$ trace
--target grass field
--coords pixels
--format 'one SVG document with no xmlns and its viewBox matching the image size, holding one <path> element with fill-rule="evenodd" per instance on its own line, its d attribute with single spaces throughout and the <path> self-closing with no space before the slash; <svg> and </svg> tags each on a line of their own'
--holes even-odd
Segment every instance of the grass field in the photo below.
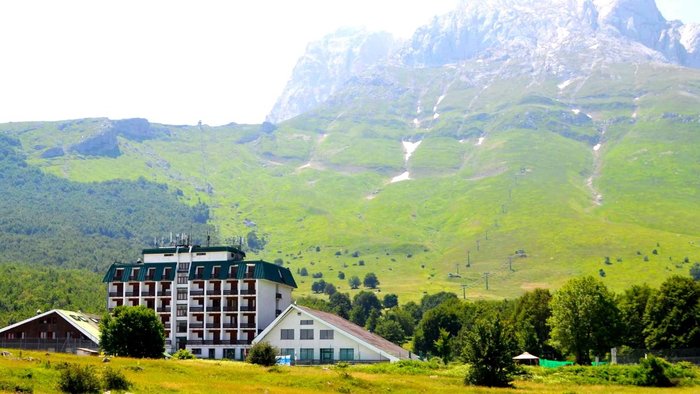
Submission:
<svg viewBox="0 0 700 394">
<path fill-rule="evenodd" d="M 494 389 L 464 386 L 463 380 L 467 368 L 462 366 L 434 369 L 405 369 L 390 365 L 355 365 L 342 370 L 332 366 L 324 367 L 280 367 L 266 368 L 240 362 L 204 360 L 143 360 L 124 358 L 112 358 L 109 363 L 103 363 L 101 358 L 37 352 L 22 352 L 12 349 L 13 356 L 0 356 L 0 392 L 15 392 L 19 387 L 38 393 L 59 393 L 58 386 L 61 363 L 76 363 L 93 366 L 98 374 L 107 366 L 122 372 L 133 385 L 130 391 L 137 393 L 274 393 L 358 392 L 377 393 L 381 392 L 432 393 L 466 392 L 471 393 L 657 393 L 665 392 L 682 393 L 697 392 L 697 387 L 682 387 L 670 389 L 659 389 L 617 385 L 591 385 L 552 381 L 548 383 L 520 380 L 515 381 L 515 389 Z"/>
</svg>

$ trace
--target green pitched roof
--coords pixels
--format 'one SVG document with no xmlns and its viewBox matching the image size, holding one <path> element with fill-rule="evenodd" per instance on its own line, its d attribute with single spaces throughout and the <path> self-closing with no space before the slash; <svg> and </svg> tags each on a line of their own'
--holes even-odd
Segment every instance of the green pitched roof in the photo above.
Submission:
<svg viewBox="0 0 700 394">
<path fill-rule="evenodd" d="M 246 279 L 246 267 L 250 264 L 254 264 L 254 270 L 251 279 L 262 279 L 267 280 L 297 288 L 297 285 L 290 270 L 287 268 L 263 261 L 228 261 L 216 261 L 194 262 L 190 265 L 189 276 L 190 280 L 196 279 L 197 269 L 202 266 L 202 274 L 201 279 L 227 279 L 230 266 L 237 266 L 236 279 Z M 131 263 L 129 264 L 117 263 L 112 264 L 103 278 L 103 282 L 112 282 L 116 280 L 114 278 L 117 268 L 124 268 L 121 281 L 127 282 L 133 268 L 141 268 L 138 276 L 135 280 L 144 281 L 149 268 L 155 268 L 154 280 L 174 280 L 175 274 L 176 263 Z M 169 278 L 163 277 L 165 267 L 171 267 Z M 213 268 L 216 266 L 220 267 L 218 277 L 213 277 Z"/>
</svg>

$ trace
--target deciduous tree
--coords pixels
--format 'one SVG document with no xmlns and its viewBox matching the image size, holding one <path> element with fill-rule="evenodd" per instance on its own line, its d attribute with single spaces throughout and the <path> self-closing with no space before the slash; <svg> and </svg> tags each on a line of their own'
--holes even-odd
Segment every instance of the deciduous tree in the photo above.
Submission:
<svg viewBox="0 0 700 394">
<path fill-rule="evenodd" d="M 106 353 L 121 356 L 140 358 L 162 358 L 163 356 L 165 342 L 163 325 L 153 310 L 143 306 L 117 306 L 111 315 L 107 313 L 100 322 L 101 337 L 100 342 L 100 348 Z"/>
</svg>

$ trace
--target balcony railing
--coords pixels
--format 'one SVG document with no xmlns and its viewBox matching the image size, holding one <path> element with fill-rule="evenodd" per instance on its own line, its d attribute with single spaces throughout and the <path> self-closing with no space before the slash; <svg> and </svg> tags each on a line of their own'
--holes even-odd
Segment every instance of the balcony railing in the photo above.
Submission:
<svg viewBox="0 0 700 394">
<path fill-rule="evenodd" d="M 202 312 L 204 311 L 204 307 L 202 306 L 192 306 L 189 308 L 190 312 Z"/>
<path fill-rule="evenodd" d="M 235 323 L 223 323 L 223 328 L 228 328 L 228 329 L 232 328 L 236 328 L 238 327 L 237 323 L 233 322 Z"/>
<path fill-rule="evenodd" d="M 238 306 L 236 305 L 232 305 L 234 306 L 225 306 L 223 307 L 223 311 L 228 312 L 237 312 L 238 310 Z"/>
<path fill-rule="evenodd" d="M 134 292 L 125 292 L 125 296 L 128 297 L 138 297 L 139 293 L 138 291 Z"/>
<path fill-rule="evenodd" d="M 162 313 L 169 313 L 171 312 L 171 308 L 169 307 L 160 307 L 162 308 L 157 308 L 157 312 Z"/>
<path fill-rule="evenodd" d="M 245 312 L 251 311 L 255 311 L 256 309 L 256 307 L 254 306 L 245 305 L 241 305 L 240 308 L 241 311 L 247 311 Z"/>
<path fill-rule="evenodd" d="M 141 295 L 147 297 L 153 297 L 155 296 L 155 292 L 153 291 L 145 291 L 141 292 Z"/>
<path fill-rule="evenodd" d="M 120 297 L 122 296 L 122 292 L 120 291 L 116 292 L 109 292 L 109 297 Z"/>
<path fill-rule="evenodd" d="M 200 322 L 190 322 L 189 325 L 190 328 L 202 328 L 204 327 L 204 323 Z M 189 344 L 189 341 L 188 342 Z"/>
<path fill-rule="evenodd" d="M 234 290 L 224 290 L 223 293 L 225 295 L 238 295 L 238 290 L 236 289 L 232 289 Z"/>
<path fill-rule="evenodd" d="M 240 294 L 245 295 L 255 295 L 256 293 L 255 289 L 242 289 L 240 292 Z"/>
<path fill-rule="evenodd" d="M 207 307 L 206 310 L 208 312 L 219 312 L 221 311 L 221 307 L 219 306 L 210 306 L 212 307 Z"/>
<path fill-rule="evenodd" d="M 207 295 L 221 295 L 221 291 L 219 290 L 207 290 Z"/>
<path fill-rule="evenodd" d="M 241 328 L 248 329 L 254 329 L 256 328 L 256 324 L 254 323 L 241 323 L 240 326 Z"/>
<path fill-rule="evenodd" d="M 206 328 L 211 329 L 218 329 L 220 328 L 220 324 L 218 323 L 207 323 L 206 326 Z"/>
<path fill-rule="evenodd" d="M 161 291 L 157 293 L 159 297 L 160 296 L 172 296 L 172 294 L 171 290 L 167 290 L 165 291 Z"/>
<path fill-rule="evenodd" d="M 190 290 L 190 295 L 193 296 L 203 296 L 204 294 L 204 290 Z"/>
</svg>

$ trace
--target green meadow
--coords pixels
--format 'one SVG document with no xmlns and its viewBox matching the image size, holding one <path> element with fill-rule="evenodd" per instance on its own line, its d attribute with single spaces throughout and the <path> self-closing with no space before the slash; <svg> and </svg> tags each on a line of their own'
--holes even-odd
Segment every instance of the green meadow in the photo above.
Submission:
<svg viewBox="0 0 700 394">
<path fill-rule="evenodd" d="M 407 393 L 445 393 L 452 392 L 483 393 L 657 393 L 665 392 L 680 393 L 697 392 L 697 379 L 686 378 L 678 381 L 679 387 L 660 389 L 616 384 L 599 377 L 609 375 L 611 380 L 629 367 L 579 367 L 575 373 L 566 373 L 565 368 L 557 370 L 544 370 L 538 367 L 526 368 L 514 382 L 514 388 L 501 389 L 465 386 L 463 382 L 467 367 L 462 365 L 437 366 L 427 362 L 423 365 L 397 364 L 358 365 L 341 368 L 334 366 L 290 367 L 277 367 L 267 368 L 241 362 L 205 360 L 156 360 L 113 357 L 105 364 L 102 358 L 55 353 L 32 352 L 10 349 L 12 355 L 0 356 L 0 392 L 57 393 L 61 372 L 67 362 L 93 367 L 96 375 L 101 376 L 106 367 L 121 372 L 132 385 L 129 391 L 137 393 L 212 393 L 225 392 L 248 393 L 314 393 L 319 392 L 364 393 L 394 392 Z M 604 368 L 604 372 L 593 373 L 595 368 Z M 696 366 L 689 374 L 698 374 Z"/>
</svg>

